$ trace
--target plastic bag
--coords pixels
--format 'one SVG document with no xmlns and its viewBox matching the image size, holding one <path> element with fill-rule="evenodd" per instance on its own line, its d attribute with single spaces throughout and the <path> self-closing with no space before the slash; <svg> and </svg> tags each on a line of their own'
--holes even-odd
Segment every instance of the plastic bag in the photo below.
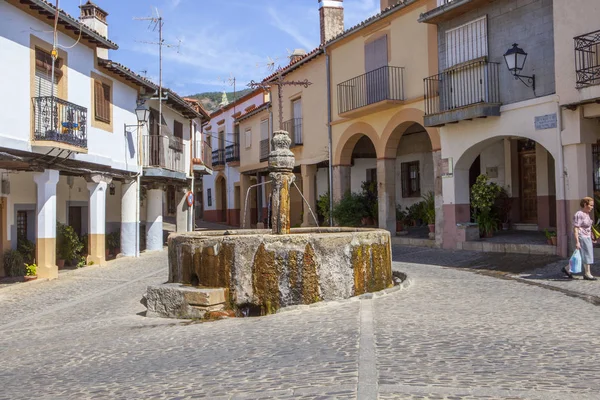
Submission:
<svg viewBox="0 0 600 400">
<path fill-rule="evenodd" d="M 570 269 L 571 273 L 580 273 L 582 270 L 582 264 L 581 255 L 579 249 L 576 249 L 572 255 L 569 261 Z"/>
</svg>

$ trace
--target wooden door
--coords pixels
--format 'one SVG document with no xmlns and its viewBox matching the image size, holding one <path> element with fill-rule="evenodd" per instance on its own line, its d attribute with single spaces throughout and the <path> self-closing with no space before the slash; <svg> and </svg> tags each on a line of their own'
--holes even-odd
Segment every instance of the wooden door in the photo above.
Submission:
<svg viewBox="0 0 600 400">
<path fill-rule="evenodd" d="M 520 194 L 520 200 L 521 222 L 528 223 L 537 223 L 537 193 L 536 170 L 536 158 L 535 151 L 524 151 L 519 153 Z"/>
<path fill-rule="evenodd" d="M 78 206 L 70 206 L 69 209 L 69 224 L 74 230 L 77 234 L 79 236 L 81 236 L 82 232 L 82 207 Z"/>
</svg>

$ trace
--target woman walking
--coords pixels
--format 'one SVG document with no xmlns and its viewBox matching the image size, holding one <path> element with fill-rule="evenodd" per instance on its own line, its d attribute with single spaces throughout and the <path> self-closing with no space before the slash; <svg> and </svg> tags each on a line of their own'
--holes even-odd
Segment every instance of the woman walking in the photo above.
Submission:
<svg viewBox="0 0 600 400">
<path fill-rule="evenodd" d="M 580 201 L 581 210 L 576 212 L 573 218 L 573 231 L 576 243 L 576 248 L 580 251 L 583 267 L 583 278 L 586 280 L 598 280 L 591 275 L 590 265 L 594 263 L 592 237 L 591 233 L 593 221 L 590 215 L 594 208 L 594 200 L 590 197 L 585 197 Z M 573 279 L 573 276 L 570 270 L 570 265 L 566 265 L 562 270 L 569 279 Z"/>
</svg>

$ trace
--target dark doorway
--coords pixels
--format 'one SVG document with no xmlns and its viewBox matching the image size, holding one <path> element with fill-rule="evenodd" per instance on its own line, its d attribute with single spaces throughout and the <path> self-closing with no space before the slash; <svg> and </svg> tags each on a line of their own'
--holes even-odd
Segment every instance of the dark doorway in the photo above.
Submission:
<svg viewBox="0 0 600 400">
<path fill-rule="evenodd" d="M 478 155 L 476 159 L 474 161 L 469 170 L 469 192 L 472 187 L 476 182 L 477 178 L 481 173 L 481 165 L 480 156 Z"/>
<path fill-rule="evenodd" d="M 77 234 L 77 235 L 81 237 L 82 233 L 82 207 L 78 206 L 70 206 L 69 209 L 69 224 L 74 230 Z"/>
</svg>

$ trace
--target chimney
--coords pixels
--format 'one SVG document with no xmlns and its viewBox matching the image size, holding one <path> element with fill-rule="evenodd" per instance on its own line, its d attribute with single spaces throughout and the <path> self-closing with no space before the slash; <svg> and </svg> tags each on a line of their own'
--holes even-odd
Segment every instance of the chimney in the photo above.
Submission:
<svg viewBox="0 0 600 400">
<path fill-rule="evenodd" d="M 108 13 L 95 4 L 88 0 L 85 4 L 80 6 L 80 22 L 108 39 L 108 25 L 106 19 Z M 99 58 L 108 59 L 108 49 L 101 48 L 97 48 L 97 55 Z"/>
<path fill-rule="evenodd" d="M 343 0 L 318 0 L 319 4 L 320 21 L 321 43 L 325 43 L 340 34 L 344 31 L 344 19 Z"/>
<path fill-rule="evenodd" d="M 305 50 L 301 49 L 296 49 L 290 54 L 289 59 L 290 57 L 290 64 L 294 63 L 298 61 L 303 58 L 307 54 Z"/>
</svg>

